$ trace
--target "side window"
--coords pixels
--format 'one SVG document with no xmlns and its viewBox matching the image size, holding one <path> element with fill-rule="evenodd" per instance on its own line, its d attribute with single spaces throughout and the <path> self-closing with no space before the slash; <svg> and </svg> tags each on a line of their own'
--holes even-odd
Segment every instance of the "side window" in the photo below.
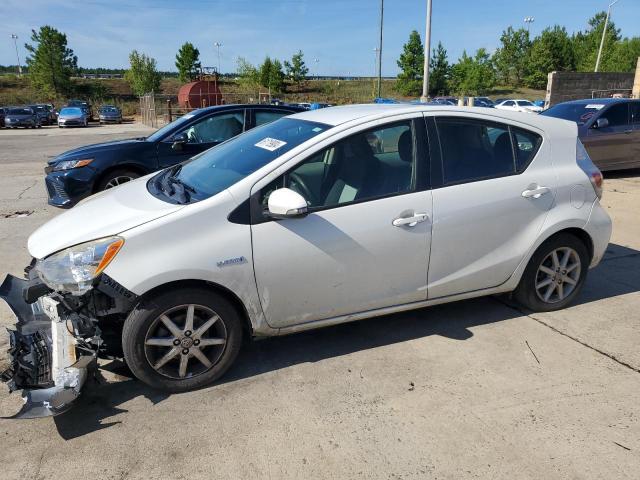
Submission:
<svg viewBox="0 0 640 480">
<path fill-rule="evenodd" d="M 504 106 L 514 106 L 515 104 L 515 102 L 513 101 L 506 101 L 504 104 Z"/>
<path fill-rule="evenodd" d="M 631 123 L 636 126 L 640 127 L 640 102 L 631 102 L 630 105 Z"/>
<path fill-rule="evenodd" d="M 461 118 L 444 117 L 436 119 L 442 154 L 444 184 L 452 184 L 515 174 L 515 168 L 511 135 L 507 125 L 490 122 Z"/>
<path fill-rule="evenodd" d="M 609 123 L 608 127 L 614 127 L 628 125 L 629 120 L 628 117 L 628 103 L 620 103 L 612 106 L 608 109 L 602 113 L 601 118 L 606 118 Z"/>
<path fill-rule="evenodd" d="M 287 187 L 301 194 L 307 201 L 309 207 L 319 209 L 408 192 L 414 190 L 415 166 L 414 143 L 411 122 L 408 120 L 354 134 L 315 154 L 261 190 L 261 204 L 267 206 L 269 193 L 278 188 Z"/>
<path fill-rule="evenodd" d="M 542 141 L 542 137 L 539 135 L 530 131 L 512 127 L 511 129 L 514 137 L 513 142 L 516 155 L 516 168 L 518 172 L 524 171 L 531 161 L 537 152 Z"/>
<path fill-rule="evenodd" d="M 220 143 L 242 133 L 244 121 L 244 111 L 236 111 L 210 116 L 205 118 L 189 127 L 185 131 L 188 138 L 188 143 L 196 144 L 209 143 Z"/>
<path fill-rule="evenodd" d="M 272 122 L 280 118 L 290 114 L 289 112 L 277 111 L 256 110 L 255 113 L 255 125 L 256 127 L 264 124 Z"/>
</svg>

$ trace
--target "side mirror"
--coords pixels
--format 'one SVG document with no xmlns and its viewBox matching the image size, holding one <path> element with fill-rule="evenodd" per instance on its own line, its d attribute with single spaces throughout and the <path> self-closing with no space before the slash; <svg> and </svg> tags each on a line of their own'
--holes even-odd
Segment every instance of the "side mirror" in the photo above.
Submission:
<svg viewBox="0 0 640 480">
<path fill-rule="evenodd" d="M 308 212 L 307 207 L 307 203 L 303 196 L 293 190 L 286 188 L 280 188 L 271 193 L 268 200 L 268 213 L 270 217 L 279 219 L 300 217 L 305 216 Z"/>
<path fill-rule="evenodd" d="M 186 132 L 182 132 L 175 135 L 169 141 L 173 142 L 171 148 L 174 150 L 182 150 L 184 143 L 185 145 L 188 141 L 188 137 Z"/>
<path fill-rule="evenodd" d="M 607 118 L 601 117 L 600 119 L 599 117 L 593 125 L 593 128 L 596 129 L 605 128 L 609 126 L 609 123 Z"/>
</svg>

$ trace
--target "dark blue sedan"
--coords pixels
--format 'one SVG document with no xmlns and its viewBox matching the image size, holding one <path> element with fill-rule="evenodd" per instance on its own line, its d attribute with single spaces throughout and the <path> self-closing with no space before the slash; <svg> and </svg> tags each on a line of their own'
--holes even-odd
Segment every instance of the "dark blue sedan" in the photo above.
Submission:
<svg viewBox="0 0 640 480">
<path fill-rule="evenodd" d="M 66 152 L 49 161 L 45 170 L 49 204 L 67 209 L 87 196 L 189 159 L 193 156 L 245 131 L 287 115 L 305 110 L 292 106 L 256 105 L 223 105 L 196 110 L 161 128 L 148 137 L 114 141 L 82 147 Z"/>
</svg>

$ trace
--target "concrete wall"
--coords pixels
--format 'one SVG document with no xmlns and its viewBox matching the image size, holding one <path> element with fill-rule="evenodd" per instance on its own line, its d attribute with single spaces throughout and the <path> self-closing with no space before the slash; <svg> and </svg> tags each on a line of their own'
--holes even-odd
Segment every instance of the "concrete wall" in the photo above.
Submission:
<svg viewBox="0 0 640 480">
<path fill-rule="evenodd" d="M 622 93 L 629 95 L 634 84 L 634 73 L 590 72 L 554 72 L 549 73 L 545 103 L 545 108 L 565 101 L 572 100 L 596 97 L 609 97 L 618 90 Z"/>
</svg>

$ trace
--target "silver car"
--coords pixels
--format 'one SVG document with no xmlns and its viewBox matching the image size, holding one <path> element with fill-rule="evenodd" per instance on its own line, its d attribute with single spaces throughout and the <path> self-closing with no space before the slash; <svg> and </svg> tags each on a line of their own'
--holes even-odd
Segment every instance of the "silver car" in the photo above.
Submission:
<svg viewBox="0 0 640 480">
<path fill-rule="evenodd" d="M 63 127 L 74 126 L 79 126 L 88 127 L 88 117 L 82 108 L 78 107 L 63 107 L 59 113 L 58 120 L 58 125 L 61 129 Z"/>
</svg>

